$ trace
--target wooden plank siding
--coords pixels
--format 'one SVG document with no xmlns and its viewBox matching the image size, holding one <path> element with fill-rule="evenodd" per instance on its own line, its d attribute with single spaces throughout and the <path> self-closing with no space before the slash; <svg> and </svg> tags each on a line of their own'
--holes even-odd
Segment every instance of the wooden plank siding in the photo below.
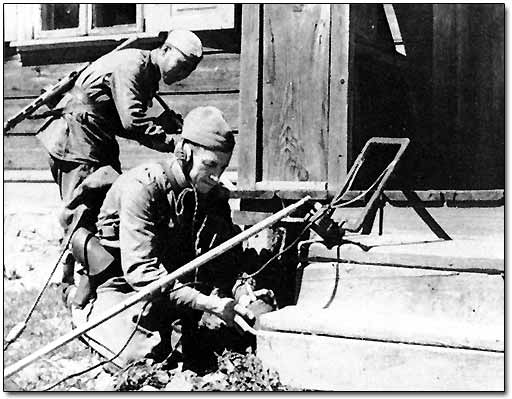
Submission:
<svg viewBox="0 0 512 399">
<path fill-rule="evenodd" d="M 238 132 L 240 54 L 232 53 L 205 54 L 203 60 L 189 78 L 170 86 L 161 83 L 159 94 L 171 108 L 184 116 L 192 109 L 198 106 L 211 105 L 218 107 L 224 114 L 227 121 L 234 130 Z M 42 88 L 54 84 L 59 79 L 80 67 L 84 63 L 43 65 L 37 66 L 22 66 L 18 60 L 10 60 L 4 64 L 4 118 L 10 117 L 38 96 Z M 4 135 L 4 169 L 19 170 L 23 169 L 40 170 L 48 168 L 46 152 L 35 135 L 42 122 L 41 120 L 26 120 Z M 124 170 L 150 160 L 159 159 L 167 155 L 146 148 L 131 140 L 118 138 L 121 150 L 120 157 Z M 238 145 L 228 170 L 236 170 L 238 162 Z M 151 112 L 155 114 L 161 113 L 161 107 L 155 100 Z"/>
<path fill-rule="evenodd" d="M 396 54 L 382 6 L 378 4 L 306 5 L 243 4 L 242 9 L 241 55 L 234 50 L 208 51 L 195 72 L 188 78 L 171 86 L 162 85 L 161 94 L 171 107 L 183 115 L 197 105 L 214 105 L 221 109 L 234 129 L 240 130 L 236 145 L 241 154 L 233 157 L 231 170 L 239 163 L 244 165 L 237 180 L 240 197 L 265 198 L 278 193 L 283 198 L 299 198 L 306 192 L 317 193 L 316 197 L 323 199 L 337 191 L 355 157 L 368 138 L 374 136 L 409 137 L 412 141 L 388 188 L 395 191 L 408 186 L 414 190 L 459 193 L 480 190 L 497 192 L 502 203 L 505 164 L 504 137 L 504 8 L 500 4 L 480 5 L 452 4 L 396 5 L 395 9 L 408 57 Z M 14 58 L 4 62 L 4 118 L 9 117 L 39 94 L 40 89 L 53 83 L 84 63 L 24 66 Z M 28 167 L 39 171 L 47 168 L 43 149 L 33 136 L 41 121 L 25 121 L 4 137 L 4 168 L 18 170 Z M 121 139 L 121 160 L 127 165 L 151 158 L 155 153 Z M 475 202 L 488 197 L 470 194 Z M 81 51 L 91 58 L 94 52 Z M 286 143 L 293 149 L 285 153 Z M 95 43 L 97 52 L 102 45 Z"/>
<path fill-rule="evenodd" d="M 321 4 L 273 5 L 264 6 L 263 61 L 263 159 L 262 181 L 326 182 L 327 176 L 329 90 L 330 34 L 330 6 Z"/>
<path fill-rule="evenodd" d="M 188 94 L 184 93 L 164 94 L 161 97 L 169 107 L 184 116 L 191 110 L 197 106 L 210 105 L 218 107 L 223 113 L 228 123 L 233 129 L 238 130 L 238 93 L 210 93 Z M 41 125 L 43 120 L 36 120 L 26 119 L 7 133 L 6 137 L 14 135 L 26 135 L 35 134 Z M 8 98 L 4 100 L 4 115 L 6 118 L 11 116 L 28 104 L 32 99 Z M 161 106 L 154 100 L 153 108 L 150 113 L 156 115 L 162 111 Z"/>
<path fill-rule="evenodd" d="M 43 170 L 48 169 L 48 154 L 35 135 L 6 135 L 3 142 L 4 148 L 4 170 Z M 135 141 L 122 138 L 117 138 L 120 146 L 120 158 L 122 166 L 124 170 L 132 168 L 142 163 L 165 158 L 168 154 L 155 151 L 141 145 Z M 235 171 L 238 167 L 238 156 L 239 146 L 236 146 L 229 166 L 227 171 Z"/>
<path fill-rule="evenodd" d="M 433 33 L 434 37 L 433 52 L 432 81 L 433 111 L 434 115 L 432 133 L 434 137 L 437 149 L 441 154 L 439 172 L 437 182 L 453 189 L 491 189 L 504 187 L 505 159 L 505 119 L 504 26 L 504 4 L 433 4 Z"/>
<path fill-rule="evenodd" d="M 196 70 L 186 79 L 169 86 L 161 81 L 160 93 L 197 92 L 229 92 L 239 90 L 239 72 L 240 54 L 228 53 L 206 54 Z M 54 84 L 61 78 L 85 64 L 86 63 L 55 64 L 32 66 L 22 66 L 18 60 L 12 59 L 4 63 L 4 98 L 35 97 L 39 95 L 42 88 Z"/>
</svg>

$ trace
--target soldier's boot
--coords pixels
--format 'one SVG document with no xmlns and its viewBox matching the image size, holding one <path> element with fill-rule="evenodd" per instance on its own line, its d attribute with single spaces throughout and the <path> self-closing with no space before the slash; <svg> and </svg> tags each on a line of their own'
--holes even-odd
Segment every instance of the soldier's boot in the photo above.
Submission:
<svg viewBox="0 0 512 399">
<path fill-rule="evenodd" d="M 69 284 L 74 284 L 75 259 L 72 253 L 71 252 L 67 252 L 64 257 L 63 265 L 62 280 L 61 278 L 62 283 Z"/>
<path fill-rule="evenodd" d="M 75 282 L 74 278 L 75 264 L 75 260 L 70 251 L 64 256 L 64 260 L 62 263 L 62 275 L 60 288 L 61 290 L 61 298 L 67 308 L 70 302 L 70 293 L 72 290 L 72 288 L 76 288 L 74 284 Z"/>
</svg>

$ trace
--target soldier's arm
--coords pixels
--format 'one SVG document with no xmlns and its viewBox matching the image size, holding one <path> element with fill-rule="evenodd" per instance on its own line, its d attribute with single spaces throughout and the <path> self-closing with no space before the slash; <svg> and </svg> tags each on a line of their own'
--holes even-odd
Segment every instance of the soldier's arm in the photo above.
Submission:
<svg viewBox="0 0 512 399">
<path fill-rule="evenodd" d="M 121 201 L 119 235 L 122 267 L 126 281 L 136 290 L 140 290 L 168 273 L 160 261 L 160 247 L 158 233 L 156 224 L 158 204 L 155 200 L 155 184 L 134 179 L 125 185 Z M 188 307 L 199 310 L 213 312 L 221 312 L 226 304 L 218 299 L 206 296 L 190 286 L 184 286 L 178 280 L 170 287 L 161 291 L 161 295 L 166 295 L 174 305 Z"/>
<path fill-rule="evenodd" d="M 144 83 L 143 61 L 140 62 L 128 62 L 115 69 L 112 74 L 110 83 L 112 95 L 117 110 L 124 130 L 121 134 L 127 138 L 133 139 L 148 147 L 159 151 L 168 152 L 172 152 L 174 148 L 174 144 L 172 136 L 168 135 L 160 124 L 156 123 L 155 118 L 151 117 L 147 115 L 147 103 L 150 98 L 145 98 L 143 87 Z"/>
</svg>

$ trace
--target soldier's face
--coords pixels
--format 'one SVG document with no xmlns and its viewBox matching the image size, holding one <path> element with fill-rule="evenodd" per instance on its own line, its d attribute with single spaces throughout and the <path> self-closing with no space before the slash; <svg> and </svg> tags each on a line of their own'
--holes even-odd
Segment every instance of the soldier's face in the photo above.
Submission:
<svg viewBox="0 0 512 399">
<path fill-rule="evenodd" d="M 228 165 L 230 161 L 232 153 L 226 153 L 218 151 L 213 151 L 200 147 L 196 147 L 193 152 L 192 159 L 192 164 L 189 176 L 191 183 L 196 187 L 197 191 L 203 194 L 207 194 L 213 187 L 218 184 L 218 180 Z"/>
<path fill-rule="evenodd" d="M 189 76 L 191 72 L 195 69 L 196 65 L 187 60 L 184 55 L 175 49 L 168 49 L 163 55 L 161 61 L 161 71 L 163 80 L 167 84 L 171 84 L 184 79 Z"/>
</svg>

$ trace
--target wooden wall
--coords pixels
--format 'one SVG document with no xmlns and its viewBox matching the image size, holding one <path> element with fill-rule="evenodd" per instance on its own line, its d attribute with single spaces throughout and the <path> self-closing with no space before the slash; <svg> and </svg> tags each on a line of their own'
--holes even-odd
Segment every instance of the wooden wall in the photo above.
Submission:
<svg viewBox="0 0 512 399">
<path fill-rule="evenodd" d="M 433 110 L 434 120 L 432 129 L 436 150 L 441 153 L 438 180 L 455 189 L 469 187 L 483 189 L 504 188 L 505 156 L 505 123 L 504 22 L 505 13 L 504 4 L 434 4 L 433 9 L 434 19 L 433 23 L 434 43 L 433 51 L 432 82 Z"/>
<path fill-rule="evenodd" d="M 412 139 L 399 171 L 400 183 L 409 185 L 415 189 L 491 190 L 504 188 L 505 154 L 504 93 L 504 6 L 497 4 L 394 4 L 407 55 L 404 57 L 394 53 L 388 44 L 392 43 L 383 12 L 380 4 L 360 4 L 351 6 L 351 28 L 354 33 L 354 55 L 352 131 L 352 160 L 369 137 L 380 135 L 393 137 L 404 136 Z"/>
<path fill-rule="evenodd" d="M 425 67 L 431 59 L 432 30 L 427 28 L 432 25 L 431 5 L 412 5 L 405 10 L 401 5 L 394 5 L 407 56 L 403 56 L 396 51 L 382 4 L 359 4 L 351 6 L 351 29 L 353 36 L 353 65 L 352 74 L 353 96 L 351 116 L 351 135 L 350 162 L 351 164 L 368 139 L 375 136 L 394 137 L 409 137 L 411 142 L 397 170 L 398 178 L 388 184 L 394 189 L 408 185 L 417 189 L 435 188 L 425 180 L 432 166 L 431 158 L 425 152 L 430 146 L 429 138 L 431 128 L 429 119 L 430 91 L 426 97 L 422 91 L 430 82 L 431 69 Z"/>
<path fill-rule="evenodd" d="M 327 181 L 328 130 L 328 95 L 330 63 L 330 6 L 314 4 L 287 5 L 265 5 L 263 27 L 263 120 L 262 181 Z"/>
<path fill-rule="evenodd" d="M 396 55 L 381 4 L 352 4 L 350 8 L 351 55 L 354 68 L 350 71 L 349 112 L 350 134 L 339 138 L 346 147 L 349 166 L 368 138 L 374 136 L 406 136 L 412 139 L 400 172 L 402 181 L 419 190 L 491 190 L 504 188 L 505 151 L 504 140 L 504 6 L 499 4 L 398 4 L 394 5 L 407 53 L 406 57 Z M 335 27 L 332 17 L 319 13 L 324 8 L 319 5 L 302 6 L 296 5 L 267 5 L 259 32 L 265 60 L 273 60 L 258 65 L 247 61 L 248 68 L 261 68 L 262 110 L 253 124 L 263 131 L 264 142 L 247 140 L 244 158 L 259 160 L 262 180 L 304 180 L 300 164 L 295 164 L 295 171 L 288 170 L 283 155 L 283 142 L 289 142 L 291 131 L 307 168 L 309 181 L 323 181 L 326 177 L 326 147 L 334 154 L 331 138 L 325 142 L 325 121 L 329 121 L 339 112 L 320 94 L 328 92 L 333 100 L 335 92 L 319 76 L 341 74 L 336 70 L 328 70 L 325 64 L 340 56 L 340 45 L 326 53 L 324 42 L 339 43 L 343 32 L 328 32 Z M 252 100 L 240 105 L 240 54 L 235 41 L 233 48 L 207 53 L 199 67 L 189 78 L 170 87 L 162 87 L 162 95 L 171 107 L 184 114 L 197 105 L 211 104 L 221 108 L 233 128 L 238 129 L 239 118 Z M 55 56 L 52 62 L 25 67 L 13 57 L 4 62 L 4 117 L 8 117 L 39 94 L 39 90 L 78 67 L 80 63 L 56 64 Z M 4 169 L 47 169 L 45 152 L 34 136 L 39 122 L 25 121 L 4 137 Z M 127 140 L 120 139 L 123 167 L 129 168 L 143 161 L 164 156 Z M 227 33 L 219 32 L 204 32 L 205 40 Z M 318 21 L 313 30 L 308 30 L 307 18 Z M 235 153 L 230 170 L 237 170 L 238 157 Z M 281 82 L 270 90 L 263 90 L 271 81 Z M 241 91 L 258 83 L 245 81 Z M 293 24 L 278 24 L 284 20 L 294 20 Z M 294 12 L 294 7 L 302 7 L 300 12 Z M 29 60 L 42 59 L 39 54 Z"/>
<path fill-rule="evenodd" d="M 238 129 L 239 58 L 239 53 L 219 52 L 205 54 L 203 61 L 187 79 L 170 86 L 161 83 L 160 94 L 169 106 L 177 112 L 185 115 L 195 106 L 212 105 L 218 107 L 224 114 L 228 122 L 234 129 Z M 4 63 L 4 118 L 8 118 L 39 95 L 41 88 L 53 84 L 60 78 L 84 64 L 82 63 L 54 64 L 23 66 L 18 58 L 14 57 Z M 40 144 L 35 134 L 42 121 L 35 120 L 25 120 L 4 136 L 4 169 L 23 169 L 40 170 L 47 169 L 47 154 Z M 166 155 L 146 148 L 133 141 L 119 138 L 122 164 L 125 169 L 133 167 L 144 161 L 161 158 Z M 229 169 L 236 170 L 238 158 L 235 152 Z M 158 112 L 160 106 L 155 101 L 153 112 Z"/>
</svg>

